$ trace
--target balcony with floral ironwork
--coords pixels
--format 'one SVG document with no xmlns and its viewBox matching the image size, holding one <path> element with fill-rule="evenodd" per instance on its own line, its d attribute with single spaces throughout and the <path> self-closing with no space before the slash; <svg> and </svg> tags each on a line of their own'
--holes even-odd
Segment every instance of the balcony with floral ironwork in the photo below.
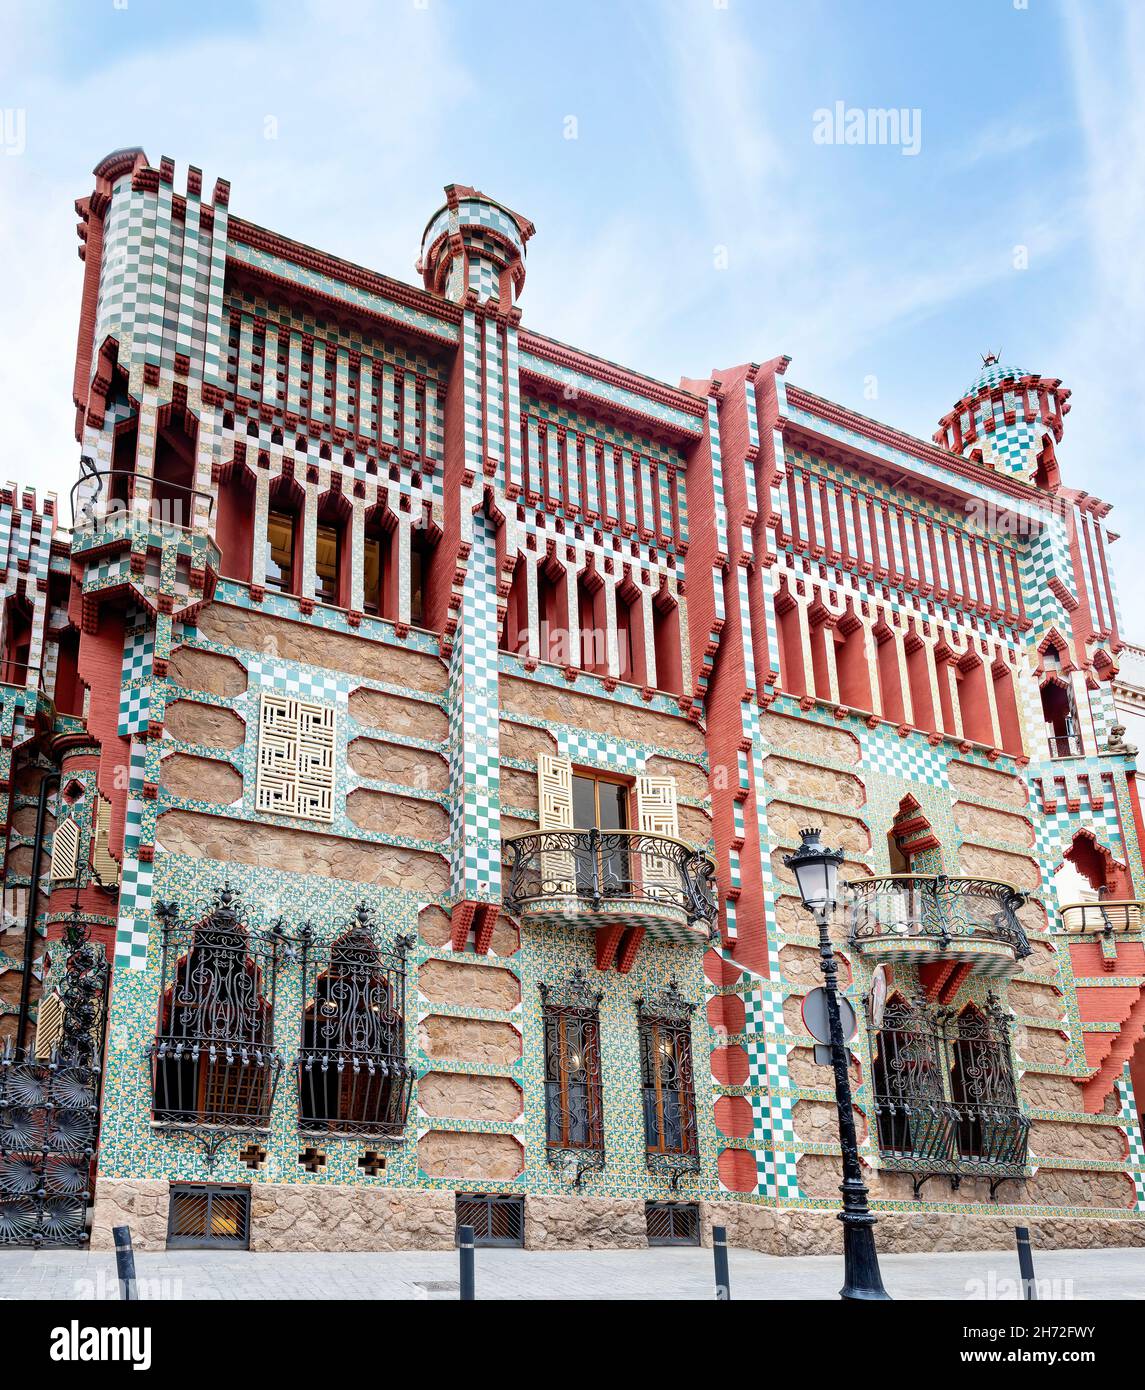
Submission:
<svg viewBox="0 0 1145 1390">
<path fill-rule="evenodd" d="M 641 927 L 650 939 L 676 944 L 707 943 L 712 938 L 717 911 L 713 883 L 716 866 L 710 857 L 679 840 L 635 830 L 562 829 L 541 831 L 508 838 L 505 842 L 509 863 L 505 896 L 506 907 L 525 925 L 560 925 L 591 929 L 612 926 Z"/>
<path fill-rule="evenodd" d="M 962 962 L 976 972 L 991 975 L 1012 974 L 1032 950 L 1017 914 L 1027 896 L 1010 884 L 980 878 L 939 875 L 892 875 L 851 882 L 845 886 L 850 944 L 874 960 L 920 964 L 935 962 Z"/>
</svg>

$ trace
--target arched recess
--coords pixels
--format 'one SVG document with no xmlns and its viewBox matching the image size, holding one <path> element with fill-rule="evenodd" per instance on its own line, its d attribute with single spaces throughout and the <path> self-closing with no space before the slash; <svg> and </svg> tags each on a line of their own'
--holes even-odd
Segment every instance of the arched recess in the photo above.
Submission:
<svg viewBox="0 0 1145 1390">
<path fill-rule="evenodd" d="M 913 723 L 916 728 L 937 732 L 941 732 L 935 710 L 928 655 L 926 643 L 911 626 L 904 642 L 908 683 L 910 689 Z"/>
<path fill-rule="evenodd" d="M 992 748 L 996 744 L 986 688 L 986 668 L 981 656 L 976 650 L 968 653 L 957 663 L 957 686 L 963 738 Z"/>
<path fill-rule="evenodd" d="M 215 514 L 215 540 L 221 553 L 220 572 L 224 576 L 242 583 L 249 583 L 252 575 L 253 535 L 256 485 L 254 475 L 244 464 L 230 463 L 220 471 Z"/>
<path fill-rule="evenodd" d="M 678 600 L 667 588 L 666 582 L 662 582 L 652 601 L 653 632 L 657 688 L 670 694 L 678 695 L 683 693 L 682 645 L 684 636 L 681 627 L 681 614 Z"/>
<path fill-rule="evenodd" d="M 799 609 L 798 603 L 784 582 L 776 595 L 775 607 L 780 653 L 780 686 L 787 694 L 800 697 L 808 693 Z"/>
<path fill-rule="evenodd" d="M 1049 755 L 1054 758 L 1080 756 L 1082 752 L 1079 723 L 1073 690 L 1067 674 L 1059 674 L 1046 662 L 1047 674 L 1040 684 L 1040 696 Z"/>
<path fill-rule="evenodd" d="M 568 593 L 565 568 L 550 549 L 549 554 L 537 565 L 537 602 L 539 653 L 541 660 L 561 665 L 572 665 L 574 653 L 570 650 L 569 631 Z"/>
<path fill-rule="evenodd" d="M 630 569 L 626 566 L 623 579 L 616 588 L 616 613 L 617 645 L 620 680 L 641 686 L 647 685 L 647 666 L 645 650 L 645 634 L 642 592 L 632 579 Z"/>
<path fill-rule="evenodd" d="M 303 550 L 303 523 L 305 504 L 305 494 L 301 486 L 291 477 L 280 475 L 271 482 L 265 546 L 265 587 L 287 594 L 299 595 L 301 591 L 301 574 Z"/>
<path fill-rule="evenodd" d="M 28 682 L 33 626 L 33 610 L 27 598 L 22 594 L 12 594 L 5 600 L 2 684 L 23 687 Z"/>
<path fill-rule="evenodd" d="M 876 644 L 876 658 L 880 695 L 881 711 L 884 718 L 897 724 L 905 723 L 905 704 L 899 665 L 898 646 L 894 630 L 881 617 L 871 633 Z"/>
<path fill-rule="evenodd" d="M 1068 846 L 1063 851 L 1054 876 L 1068 863 L 1099 897 L 1114 899 L 1132 899 L 1134 895 L 1132 880 L 1127 865 L 1116 857 L 1108 846 L 1103 844 L 1093 829 L 1082 827 L 1075 832 Z"/>
<path fill-rule="evenodd" d="M 835 626 L 836 658 L 836 673 L 840 704 L 866 712 L 873 710 L 872 690 L 864 626 L 850 605 Z"/>
<path fill-rule="evenodd" d="M 192 521 L 195 468 L 198 423 L 188 411 L 175 405 L 166 405 L 159 412 L 154 459 L 152 493 L 153 507 L 159 507 L 159 515 L 166 524 L 189 528 Z"/>
<path fill-rule="evenodd" d="M 1055 491 L 1060 487 L 1061 479 L 1052 435 L 1048 433 L 1043 436 L 1042 444 L 1037 457 L 1037 462 L 1033 480 L 1037 487 L 1048 490 Z"/>
<path fill-rule="evenodd" d="M 1005 753 L 1020 757 L 1024 752 L 1020 720 L 1013 671 L 1006 661 L 998 654 L 990 670 L 1002 748 Z"/>
<path fill-rule="evenodd" d="M 997 1161 L 1000 1157 L 999 1143 L 1007 1134 L 1004 1118 L 1018 1107 L 1008 1032 L 999 1010 L 992 1007 L 985 1012 L 971 1001 L 958 1014 L 955 1032 L 949 1048 L 951 1097 L 958 1110 L 957 1147 L 963 1157 Z"/>
<path fill-rule="evenodd" d="M 513 571 L 500 638 L 500 650 L 523 657 L 528 656 L 528 613 L 527 562 L 523 555 L 518 554 Z"/>
<path fill-rule="evenodd" d="M 351 582 L 351 547 L 350 542 L 353 510 L 350 501 L 340 492 L 329 491 L 319 499 L 316 522 L 313 593 L 316 600 L 334 606 L 346 608 L 350 606 Z"/>
<path fill-rule="evenodd" d="M 396 560 L 398 519 L 382 493 L 378 502 L 365 513 L 363 532 L 363 605 L 366 613 L 393 621 L 398 617 L 398 570 Z"/>
<path fill-rule="evenodd" d="M 433 521 L 430 506 L 426 502 L 420 515 L 412 516 L 409 549 L 409 584 L 410 606 L 409 620 L 414 626 L 426 627 L 439 623 L 444 606 L 443 591 L 447 591 L 452 571 L 445 573 L 445 560 L 438 555 L 438 544 L 442 533 L 440 527 Z"/>
<path fill-rule="evenodd" d="M 83 686 L 79 678 L 78 664 L 80 635 L 77 628 L 70 626 L 59 632 L 56 641 L 57 648 L 55 685 L 53 698 L 58 713 L 78 716 L 83 714 Z"/>
<path fill-rule="evenodd" d="M 594 559 L 590 557 L 585 568 L 577 577 L 578 628 L 580 649 L 578 665 L 585 671 L 597 674 L 607 674 L 608 659 L 606 590 L 602 576 L 597 572 Z"/>
</svg>

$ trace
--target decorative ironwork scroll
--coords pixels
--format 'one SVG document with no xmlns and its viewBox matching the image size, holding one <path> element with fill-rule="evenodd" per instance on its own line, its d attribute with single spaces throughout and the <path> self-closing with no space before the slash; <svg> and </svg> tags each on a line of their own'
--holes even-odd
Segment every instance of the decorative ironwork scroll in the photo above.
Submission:
<svg viewBox="0 0 1145 1390">
<path fill-rule="evenodd" d="M 359 1135 L 387 1141 L 402 1138 L 416 1072 L 405 1056 L 405 1001 L 406 957 L 415 939 L 399 934 L 390 946 L 383 945 L 373 912 L 360 904 L 350 925 L 331 941 L 318 941 L 308 926 L 300 937 L 305 1001 L 298 1064 L 300 1129 L 309 1133 Z"/>
<path fill-rule="evenodd" d="M 992 1197 L 1001 1181 L 1024 1177 L 1030 1123 L 1019 1107 L 1013 1076 L 1006 1015 L 995 995 L 988 996 L 984 1010 L 970 1004 L 958 1014 L 894 994 L 887 1004 L 879 1030 L 871 1030 L 872 1084 L 878 1143 L 885 1167 L 915 1172 L 915 1196 L 930 1177 L 946 1175 L 956 1188 L 963 1177 L 980 1176 L 990 1180 Z"/>
<path fill-rule="evenodd" d="M 846 885 L 851 942 L 860 946 L 864 942 L 897 937 L 929 939 L 945 950 L 959 942 L 976 939 L 1002 943 L 1011 947 L 1019 961 L 1032 952 L 1017 913 L 1027 897 L 1009 884 L 976 878 L 939 875 L 896 875 L 855 881 Z"/>
<path fill-rule="evenodd" d="M 647 1166 L 652 1172 L 668 1176 L 674 1189 L 684 1175 L 700 1171 L 692 1050 L 691 1019 L 696 1005 L 680 995 L 674 977 L 666 988 L 636 1000 L 638 1023 Z"/>
<path fill-rule="evenodd" d="M 582 967 L 578 966 L 558 989 L 542 982 L 539 987 L 543 1005 L 547 1157 L 550 1165 L 574 1174 L 574 1186 L 579 1188 L 585 1173 L 602 1169 L 605 1165 L 599 1006 L 603 995 L 590 987 Z"/>
<path fill-rule="evenodd" d="M 79 1246 L 88 1240 L 87 1218 L 92 1192 L 106 998 L 107 965 L 100 948 L 92 944 L 77 903 L 64 930 L 65 965 L 59 991 L 63 1017 L 55 1045 L 47 1056 L 37 1056 L 35 1050 L 16 1050 L 9 1041 L 0 1055 L 0 1246 Z"/>
<path fill-rule="evenodd" d="M 574 896 L 594 909 L 627 905 L 674 910 L 691 923 L 712 931 L 718 911 L 713 886 L 714 868 L 709 857 L 676 840 L 640 831 L 602 831 L 594 830 L 550 830 L 508 838 L 504 844 L 510 860 L 505 899 L 510 910 L 516 912 L 549 899 Z"/>
<path fill-rule="evenodd" d="M 282 928 L 252 933 L 243 921 L 241 900 L 227 885 L 218 892 L 210 912 L 191 927 L 180 920 L 174 904 L 162 903 L 157 909 L 163 936 L 159 1017 L 152 1049 L 153 1109 L 155 1121 L 163 1125 L 222 1126 L 231 1129 L 265 1129 L 269 1124 L 274 1094 L 285 1061 L 274 1045 L 274 1002 L 279 963 L 286 947 Z"/>
</svg>

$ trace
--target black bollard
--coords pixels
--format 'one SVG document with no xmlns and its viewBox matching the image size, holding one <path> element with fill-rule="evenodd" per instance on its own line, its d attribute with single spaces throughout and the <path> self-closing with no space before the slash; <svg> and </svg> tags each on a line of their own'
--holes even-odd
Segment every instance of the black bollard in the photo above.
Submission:
<svg viewBox="0 0 1145 1390">
<path fill-rule="evenodd" d="M 113 1227 L 113 1235 L 117 1269 L 122 1299 L 126 1301 L 137 1301 L 136 1275 L 130 1228 L 126 1226 Z"/>
<path fill-rule="evenodd" d="M 1028 1228 L 1015 1227 L 1018 1258 L 1024 1297 L 1028 1301 L 1038 1301 Z"/>
<path fill-rule="evenodd" d="M 458 1228 L 458 1240 L 460 1255 L 460 1292 L 459 1296 L 461 1301 L 475 1301 L 474 1235 L 473 1226 L 463 1225 Z"/>
<path fill-rule="evenodd" d="M 713 1250 L 715 1273 L 716 1295 L 717 1301 L 730 1301 L 730 1280 L 728 1260 L 726 1227 L 713 1225 L 712 1232 Z"/>
</svg>

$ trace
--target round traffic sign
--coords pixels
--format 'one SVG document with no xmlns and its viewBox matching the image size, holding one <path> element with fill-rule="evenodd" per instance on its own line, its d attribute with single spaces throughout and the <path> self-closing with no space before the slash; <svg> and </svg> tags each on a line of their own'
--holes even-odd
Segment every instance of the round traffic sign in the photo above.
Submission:
<svg viewBox="0 0 1145 1390">
<path fill-rule="evenodd" d="M 804 998 L 802 1006 L 802 1017 L 809 1034 L 821 1043 L 826 1044 L 831 1042 L 828 1017 L 826 988 L 821 986 L 810 991 Z M 844 1044 L 856 1035 L 858 1023 L 855 1011 L 845 997 L 839 994 L 838 1000 Z"/>
</svg>

